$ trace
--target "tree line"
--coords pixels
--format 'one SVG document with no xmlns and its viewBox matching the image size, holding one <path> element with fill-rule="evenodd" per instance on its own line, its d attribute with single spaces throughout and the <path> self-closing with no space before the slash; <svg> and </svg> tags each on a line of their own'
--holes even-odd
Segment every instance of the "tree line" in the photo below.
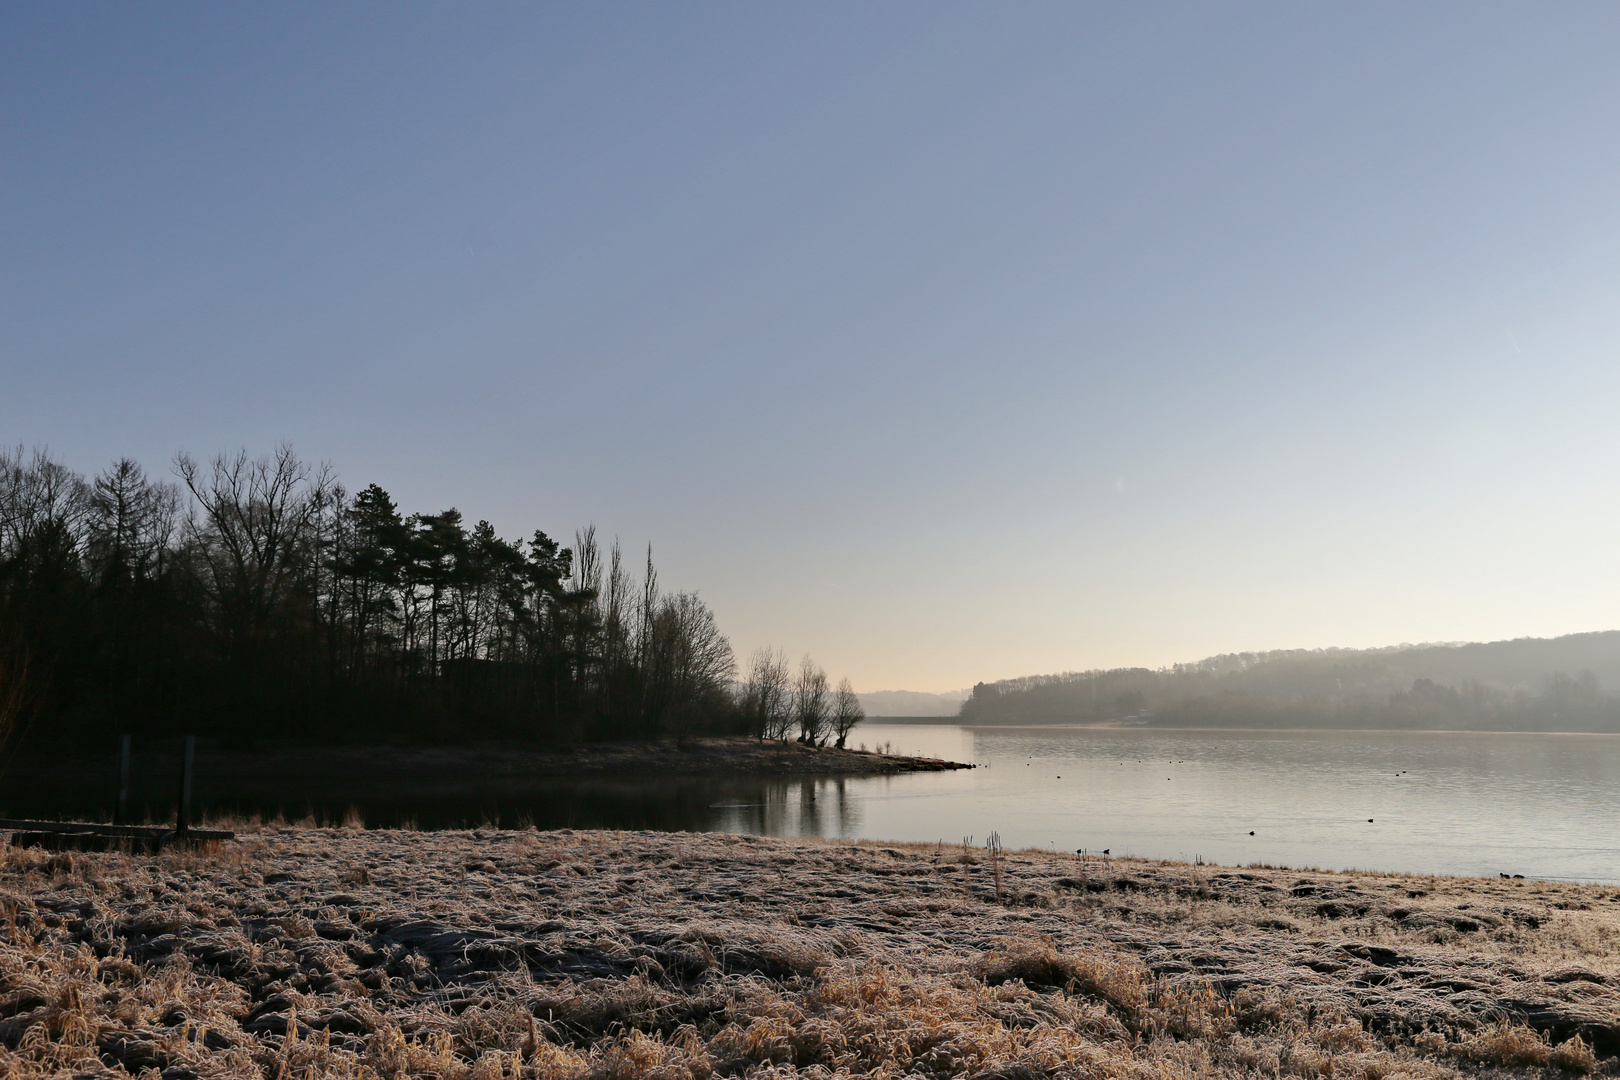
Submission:
<svg viewBox="0 0 1620 1080">
<path fill-rule="evenodd" d="M 732 646 L 697 593 L 662 589 L 649 549 L 639 567 L 586 527 L 566 547 L 539 529 L 521 542 L 501 538 L 487 520 L 469 524 L 458 510 L 405 515 L 378 485 L 349 493 L 329 467 L 304 462 L 285 444 L 265 457 L 222 453 L 203 463 L 182 452 L 174 461 L 175 482 L 154 478 L 133 460 L 121 459 L 91 479 L 78 475 L 42 451 L 0 451 L 0 731 L 40 744 L 90 741 L 120 733 L 153 736 L 196 733 L 243 745 L 301 741 L 518 739 L 556 741 L 732 734 L 840 745 L 861 712 L 847 679 L 835 689 L 808 656 L 794 672 L 778 650 L 761 650 L 739 684 Z"/>
<path fill-rule="evenodd" d="M 1620 633 L 1604 632 L 1556 638 L 1366 649 L 1287 650 L 1223 655 L 1158 669 L 1124 668 L 1024 677 L 977 685 L 959 710 L 961 719 L 982 724 L 1129 721 L 1158 726 L 1212 727 L 1620 731 L 1620 699 L 1604 693 L 1601 675 L 1620 670 Z"/>
</svg>

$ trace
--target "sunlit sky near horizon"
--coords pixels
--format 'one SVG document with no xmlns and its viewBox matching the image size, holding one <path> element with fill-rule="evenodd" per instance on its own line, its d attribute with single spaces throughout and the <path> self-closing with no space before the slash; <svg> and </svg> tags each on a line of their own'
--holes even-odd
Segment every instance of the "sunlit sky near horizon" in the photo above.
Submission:
<svg viewBox="0 0 1620 1080">
<path fill-rule="evenodd" d="M 514 539 L 539 528 L 566 539 L 588 522 L 637 551 L 650 540 L 665 585 L 698 590 L 742 654 L 766 642 L 813 655 L 861 689 L 948 690 L 1015 674 L 1174 661 L 1250 649 L 1542 636 L 1620 626 L 1620 7 L 1570 5 L 588 4 L 8 4 L 0 8 L 0 443 L 42 445 L 86 473 L 128 454 L 165 476 L 173 454 L 291 442 L 303 457 L 331 461 L 351 488 L 381 483 L 408 512 L 456 507 Z"/>
</svg>

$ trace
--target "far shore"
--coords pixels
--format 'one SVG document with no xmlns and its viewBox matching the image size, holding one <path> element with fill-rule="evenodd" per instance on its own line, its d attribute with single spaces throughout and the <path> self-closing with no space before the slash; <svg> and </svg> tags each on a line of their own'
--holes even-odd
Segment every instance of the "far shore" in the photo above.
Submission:
<svg viewBox="0 0 1620 1080">
<path fill-rule="evenodd" d="M 1620 731 L 1603 730 L 1444 728 L 1300 727 L 1217 725 L 1164 725 L 1147 722 L 1119 720 L 1099 721 L 976 721 L 954 716 L 931 717 L 868 717 L 870 724 L 952 726 L 984 731 L 1007 729 L 1068 729 L 1170 732 L 1300 734 L 1343 733 L 1379 734 L 1444 734 L 1496 736 L 1507 735 L 1620 735 Z"/>
</svg>

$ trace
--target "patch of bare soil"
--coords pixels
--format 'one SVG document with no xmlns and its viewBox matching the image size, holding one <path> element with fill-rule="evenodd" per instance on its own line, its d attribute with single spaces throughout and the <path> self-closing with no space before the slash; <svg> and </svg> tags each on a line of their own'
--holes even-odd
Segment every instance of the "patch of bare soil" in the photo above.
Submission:
<svg viewBox="0 0 1620 1080">
<path fill-rule="evenodd" d="M 198 1077 L 666 1078 L 865 1075 L 1018 1080 L 1039 1077 L 1427 1077 L 1613 1071 L 1620 1048 L 1620 890 L 1536 882 L 1216 867 L 950 847 L 780 840 L 716 834 L 500 831 L 423 833 L 237 824 L 238 843 L 148 857 L 0 848 L 0 1077 L 88 1075 Z"/>
</svg>

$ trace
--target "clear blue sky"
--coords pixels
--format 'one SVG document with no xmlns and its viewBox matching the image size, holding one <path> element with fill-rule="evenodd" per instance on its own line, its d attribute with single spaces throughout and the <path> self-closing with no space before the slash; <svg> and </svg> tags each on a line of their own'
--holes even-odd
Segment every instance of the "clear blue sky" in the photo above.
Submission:
<svg viewBox="0 0 1620 1080">
<path fill-rule="evenodd" d="M 0 441 L 44 444 L 85 472 L 125 453 L 164 473 L 174 453 L 291 443 L 306 457 L 333 461 L 350 487 L 379 482 L 408 510 L 459 508 L 514 538 L 538 527 L 565 538 L 585 522 L 656 552 L 665 584 L 700 590 L 742 653 L 764 642 L 812 653 L 863 689 L 948 689 L 1014 674 L 1183 659 L 1240 649 L 1539 635 L 1620 626 L 1620 6 L 1566 5 L 593 4 L 10 4 L 0 7 Z"/>
</svg>

